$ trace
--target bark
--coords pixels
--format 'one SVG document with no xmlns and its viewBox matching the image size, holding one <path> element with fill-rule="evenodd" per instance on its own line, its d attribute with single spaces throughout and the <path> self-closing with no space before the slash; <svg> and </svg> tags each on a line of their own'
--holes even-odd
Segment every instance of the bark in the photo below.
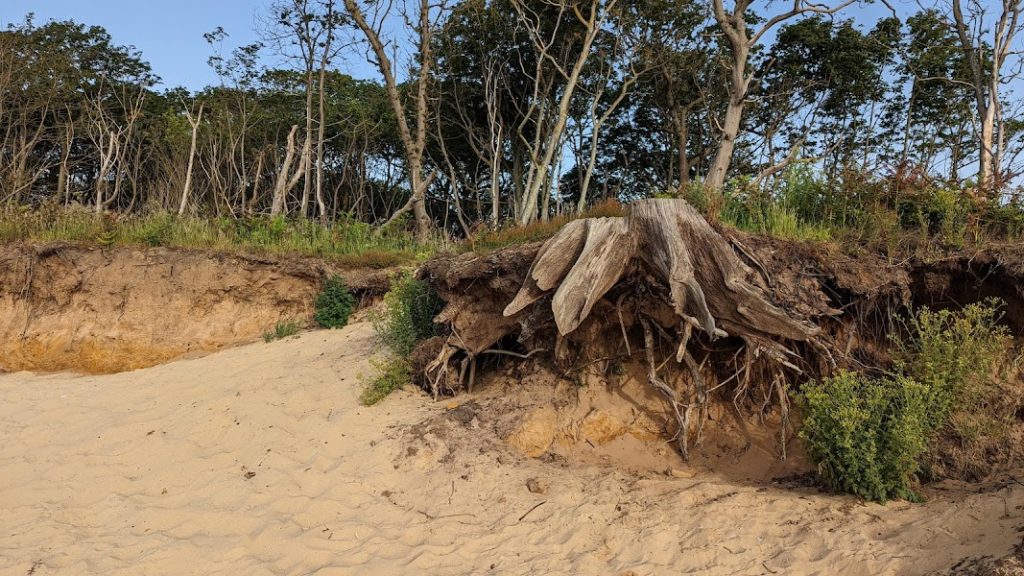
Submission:
<svg viewBox="0 0 1024 576">
<path fill-rule="evenodd" d="M 753 78 L 752 72 L 747 69 L 750 52 L 767 32 L 780 23 L 804 14 L 833 14 L 852 4 L 854 0 L 844 0 L 834 7 L 811 3 L 806 0 L 794 0 L 790 10 L 771 17 L 757 30 L 748 30 L 747 11 L 753 0 L 734 0 L 734 8 L 727 13 L 722 0 L 713 0 L 713 11 L 716 22 L 726 38 L 732 53 L 732 60 L 729 64 L 730 80 L 728 89 L 729 95 L 725 117 L 722 123 L 718 147 L 705 183 L 706 187 L 712 190 L 719 190 L 724 186 L 741 126 L 746 97 Z"/>
<path fill-rule="evenodd" d="M 186 209 L 188 200 L 191 194 L 191 187 L 194 162 L 197 148 L 198 130 L 201 122 L 205 104 L 201 104 L 197 115 L 193 117 L 191 112 L 187 112 L 188 121 L 192 129 L 190 148 L 187 165 L 186 172 L 178 214 L 183 215 Z"/>
<path fill-rule="evenodd" d="M 292 165 L 295 153 L 295 136 L 298 129 L 298 125 L 293 125 L 287 137 L 285 159 L 277 175 L 274 191 L 271 210 L 271 216 L 277 216 L 286 212 L 286 198 L 288 193 L 297 183 L 304 173 L 305 161 L 309 153 L 308 137 L 303 147 L 302 156 L 299 161 L 298 168 L 292 174 Z"/>
<path fill-rule="evenodd" d="M 1002 0 L 1000 14 L 992 31 L 992 40 L 988 47 L 979 34 L 972 35 L 972 31 L 982 27 L 973 25 L 983 19 L 984 11 L 976 11 L 968 16 L 964 14 L 960 0 L 952 0 L 952 25 L 956 32 L 970 73 L 970 83 L 974 92 L 977 117 L 980 124 L 977 129 L 979 161 L 978 172 L 978 185 L 985 189 L 999 184 L 995 179 L 1002 169 L 1002 146 L 1005 130 L 1002 119 L 1000 93 L 1000 87 L 1004 82 L 1002 70 L 1007 58 L 1013 53 L 1011 48 L 1015 37 L 1021 28 L 1020 18 L 1024 5 L 1020 0 Z M 991 57 L 984 56 L 987 50 L 991 50 Z"/>
<path fill-rule="evenodd" d="M 586 29 L 578 55 L 567 74 L 560 69 L 565 78 L 565 85 L 558 101 L 554 121 L 551 128 L 540 145 L 533 147 L 528 180 L 518 219 L 520 224 L 528 224 L 537 218 L 539 196 L 545 185 L 556 154 L 562 150 L 562 138 L 567 124 L 574 95 L 594 42 L 608 14 L 614 7 L 616 0 L 610 0 L 604 7 L 599 0 L 592 0 L 585 20 L 577 7 L 573 8 L 577 18 Z M 535 48 L 538 52 L 538 77 L 534 78 L 535 84 L 540 82 L 539 73 L 544 61 L 552 58 L 548 51 L 549 46 L 541 36 L 542 22 L 531 22 L 531 12 L 520 2 L 514 2 L 514 6 L 521 20 L 530 30 Z M 560 4 L 564 10 L 567 4 Z"/>
</svg>

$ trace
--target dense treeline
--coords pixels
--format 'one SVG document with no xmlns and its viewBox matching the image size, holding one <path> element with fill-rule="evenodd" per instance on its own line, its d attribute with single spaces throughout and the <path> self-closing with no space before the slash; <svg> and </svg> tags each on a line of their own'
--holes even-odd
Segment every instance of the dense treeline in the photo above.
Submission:
<svg viewBox="0 0 1024 576">
<path fill-rule="evenodd" d="M 841 224 L 863 217 L 869 201 L 899 208 L 902 194 L 938 193 L 937 202 L 1000 211 L 1021 203 L 1016 186 L 1022 142 L 1020 103 L 1012 93 L 1019 67 L 1021 0 L 994 3 L 947 0 L 915 13 L 869 19 L 851 3 L 774 5 L 744 0 L 464 0 L 440 5 L 423 0 L 386 6 L 357 0 L 278 0 L 265 13 L 261 43 L 222 52 L 228 35 L 220 28 L 206 35 L 219 83 L 199 91 L 155 89 L 159 79 L 138 51 L 118 44 L 101 28 L 69 21 L 23 22 L 0 33 L 0 198 L 5 206 L 82 205 L 98 212 L 171 213 L 240 218 L 264 215 L 379 224 L 409 215 L 422 236 L 439 226 L 459 235 L 511 221 L 522 224 L 584 209 L 602 199 L 684 193 L 710 211 L 750 212 L 758 202 L 800 189 L 793 210 L 798 218 Z M 382 81 L 355 80 L 337 69 L 369 58 Z M 263 68 L 263 52 L 285 57 L 285 68 Z"/>
</svg>

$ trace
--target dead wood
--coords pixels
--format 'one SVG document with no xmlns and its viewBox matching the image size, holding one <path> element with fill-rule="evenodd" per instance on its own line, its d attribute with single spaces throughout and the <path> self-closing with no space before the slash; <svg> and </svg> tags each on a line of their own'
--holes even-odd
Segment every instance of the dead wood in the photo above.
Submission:
<svg viewBox="0 0 1024 576">
<path fill-rule="evenodd" d="M 451 301 L 438 320 L 452 326 L 452 335 L 427 371 L 432 394 L 463 389 L 466 367 L 448 368 L 460 358 L 468 359 L 471 375 L 478 359 L 518 326 L 521 344 L 553 321 L 555 332 L 553 355 L 556 361 L 568 357 L 568 342 L 601 303 L 601 315 L 613 318 L 630 355 L 629 330 L 639 322 L 643 329 L 651 385 L 663 394 L 678 424 L 677 441 L 684 456 L 689 450 L 690 427 L 695 425 L 699 441 L 710 392 L 726 382 L 708 387 L 704 363 L 698 363 L 689 349 L 695 330 L 701 332 L 704 343 L 731 336 L 747 348 L 746 361 L 729 380 L 744 372 L 742 387 L 747 387 L 754 361 L 767 361 L 779 367 L 799 372 L 801 360 L 792 350 L 792 343 L 812 340 L 821 332 L 816 326 L 783 310 L 770 299 L 766 268 L 744 248 L 740 254 L 756 263 L 757 271 L 748 266 L 735 251 L 738 240 L 725 238 L 684 200 L 652 199 L 634 202 L 626 217 L 581 219 L 569 223 L 540 247 L 519 287 L 499 318 L 492 313 L 495 293 Z M 682 391 L 664 381 L 654 360 L 652 325 L 674 346 L 672 357 L 688 376 L 689 385 Z M 462 266 L 499 267 L 500 263 L 469 260 Z M 611 302 L 601 300 L 613 290 L 618 294 Z"/>
<path fill-rule="evenodd" d="M 1008 302 L 1006 320 L 1015 335 L 1024 335 L 1024 250 L 1014 247 L 966 252 L 936 262 L 896 261 L 868 250 L 854 255 L 825 245 L 757 236 L 711 225 L 683 200 L 645 200 L 634 203 L 625 217 L 574 220 L 544 243 L 514 246 L 485 255 L 470 253 L 440 257 L 428 262 L 420 273 L 448 304 L 437 320 L 449 329 L 445 341 L 430 350 L 424 386 L 436 396 L 461 392 L 482 376 L 500 369 L 511 375 L 528 373 L 531 358 L 573 381 L 596 364 L 609 375 L 625 366 L 644 367 L 642 379 L 665 401 L 666 429 L 685 456 L 699 444 L 714 402 L 733 403 L 738 427 L 745 428 L 744 415 L 756 415 L 775 424 L 782 457 L 791 438 L 789 392 L 801 382 L 830 375 L 838 368 L 874 370 L 887 364 L 886 346 L 894 318 L 916 305 L 949 306 L 996 295 Z"/>
<path fill-rule="evenodd" d="M 753 273 L 734 252 L 731 244 L 708 224 L 700 214 L 682 199 L 650 199 L 634 202 L 626 218 L 601 218 L 578 220 L 565 227 L 545 244 L 538 254 L 519 292 L 503 313 L 507 317 L 515 315 L 553 290 L 552 311 L 560 335 L 570 334 L 586 319 L 596 302 L 629 274 L 633 266 L 638 266 L 668 292 L 670 305 L 682 322 L 700 328 L 712 339 L 728 335 L 740 337 L 764 344 L 776 337 L 797 341 L 806 340 L 820 332 L 815 326 L 794 318 L 772 303 L 761 288 L 746 279 Z"/>
</svg>

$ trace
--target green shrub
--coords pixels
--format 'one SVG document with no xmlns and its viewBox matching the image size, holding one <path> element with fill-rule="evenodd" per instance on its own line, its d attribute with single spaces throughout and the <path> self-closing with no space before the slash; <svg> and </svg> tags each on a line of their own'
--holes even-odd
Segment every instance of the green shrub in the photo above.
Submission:
<svg viewBox="0 0 1024 576">
<path fill-rule="evenodd" d="M 393 392 L 402 388 L 411 380 L 412 372 L 411 365 L 406 357 L 391 357 L 380 360 L 371 360 L 371 364 L 378 371 L 378 375 L 366 386 L 360 395 L 360 402 L 368 406 L 378 403 Z"/>
<path fill-rule="evenodd" d="M 418 280 L 409 273 L 401 273 L 392 280 L 389 291 L 385 296 L 382 312 L 371 314 L 373 325 L 382 342 L 396 355 L 406 357 L 410 354 L 420 340 L 433 336 L 437 330 L 433 320 L 440 310 L 443 303 L 425 282 Z"/>
<path fill-rule="evenodd" d="M 264 341 L 268 343 L 288 337 L 297 334 L 299 330 L 299 324 L 295 321 L 278 321 L 273 330 L 265 332 L 263 336 Z"/>
<path fill-rule="evenodd" d="M 852 493 L 870 500 L 884 501 L 890 498 L 916 498 L 912 488 L 918 473 L 951 467 L 980 476 L 990 464 L 989 460 L 1010 441 L 1007 432 L 1020 404 L 1020 393 L 1014 393 L 1007 371 L 1016 367 L 1012 353 L 1012 339 L 1007 329 L 1000 324 L 999 300 L 971 304 L 958 311 L 921 309 L 907 321 L 905 334 L 893 337 L 896 377 L 877 379 L 849 372 L 803 386 L 798 398 L 805 414 L 801 435 L 824 480 L 835 490 Z"/>
<path fill-rule="evenodd" d="M 917 499 L 913 487 L 920 457 L 927 447 L 933 431 L 929 422 L 929 398 L 925 387 L 911 379 L 901 376 L 889 379 L 877 379 L 845 371 L 820 382 L 814 381 L 804 385 L 798 399 L 804 411 L 804 422 L 800 434 L 823 479 L 835 490 L 854 494 L 868 500 L 883 502 L 892 498 Z"/>
<path fill-rule="evenodd" d="M 316 297 L 314 319 L 321 326 L 325 328 L 340 328 L 346 325 L 355 303 L 355 298 L 348 290 L 343 280 L 337 276 L 333 276 L 326 281 L 322 290 Z"/>
<path fill-rule="evenodd" d="M 367 405 L 375 404 L 395 390 L 399 389 L 411 380 L 412 368 L 409 358 L 419 341 L 435 335 L 437 330 L 433 320 L 444 303 L 425 282 L 418 280 L 410 273 L 402 273 L 393 278 L 388 292 L 385 296 L 382 311 L 371 313 L 371 319 L 380 340 L 388 349 L 383 360 L 373 363 L 379 374 L 368 383 L 361 396 L 361 401 Z"/>
<path fill-rule="evenodd" d="M 985 436 L 999 435 L 1017 406 L 1004 406 L 1011 394 L 1004 394 L 1002 389 L 1007 379 L 1001 372 L 1011 366 L 1012 337 L 1006 327 L 1000 324 L 1002 301 L 990 299 L 980 303 L 973 303 L 958 311 L 922 309 L 907 321 L 908 337 L 893 339 L 898 369 L 923 384 L 929 395 L 931 427 L 946 427 L 961 440 L 967 443 L 982 440 Z"/>
</svg>

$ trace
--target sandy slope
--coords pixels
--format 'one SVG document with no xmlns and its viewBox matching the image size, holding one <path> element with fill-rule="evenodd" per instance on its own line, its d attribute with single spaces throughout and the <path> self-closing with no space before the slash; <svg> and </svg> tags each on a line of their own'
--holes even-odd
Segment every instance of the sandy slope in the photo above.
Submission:
<svg viewBox="0 0 1024 576">
<path fill-rule="evenodd" d="M 1024 486 L 1008 483 L 983 492 L 948 489 L 933 494 L 929 504 L 868 505 L 807 490 L 735 485 L 719 479 L 639 476 L 613 469 L 524 460 L 505 451 L 478 418 L 453 417 L 448 403 L 433 404 L 414 392 L 405 392 L 372 409 L 357 405 L 359 374 L 371 371 L 372 329 L 362 322 L 342 331 L 317 331 L 270 345 L 261 343 L 131 373 L 96 376 L 0 374 L 0 574 L 626 574 L 917 574 L 947 566 L 966 555 L 1007 553 L 1024 525 Z M 529 477 L 549 486 L 544 494 L 532 494 L 525 486 Z"/>
</svg>

